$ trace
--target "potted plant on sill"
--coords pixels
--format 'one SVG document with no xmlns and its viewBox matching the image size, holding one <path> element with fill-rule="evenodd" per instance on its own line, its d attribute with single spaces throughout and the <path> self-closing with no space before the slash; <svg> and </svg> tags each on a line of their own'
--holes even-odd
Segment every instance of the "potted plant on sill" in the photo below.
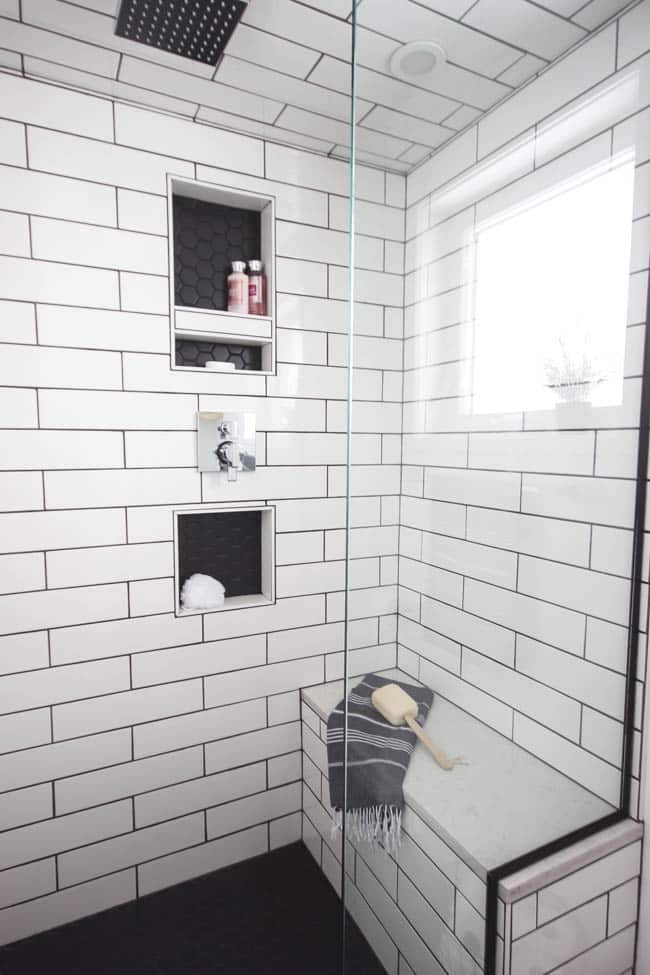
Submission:
<svg viewBox="0 0 650 975">
<path fill-rule="evenodd" d="M 556 398 L 555 408 L 560 415 L 566 410 L 578 404 L 585 408 L 591 408 L 592 404 L 591 399 L 594 388 L 599 384 L 605 381 L 605 377 L 594 356 L 590 353 L 587 343 L 580 349 L 573 351 L 565 340 L 558 339 L 558 353 L 552 358 L 548 358 L 545 363 L 546 387 L 554 391 Z"/>
</svg>

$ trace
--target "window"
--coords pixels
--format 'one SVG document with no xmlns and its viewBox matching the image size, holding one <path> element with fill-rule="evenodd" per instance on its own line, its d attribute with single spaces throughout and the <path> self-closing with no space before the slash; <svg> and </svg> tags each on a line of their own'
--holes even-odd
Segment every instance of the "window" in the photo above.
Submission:
<svg viewBox="0 0 650 975">
<path fill-rule="evenodd" d="M 601 406 L 621 403 L 628 291 L 634 179 L 634 161 L 627 157 L 590 170 L 544 194 L 477 227 L 474 242 L 474 343 L 472 367 L 473 412 L 481 413 L 552 409 L 562 402 L 581 402 Z"/>
</svg>

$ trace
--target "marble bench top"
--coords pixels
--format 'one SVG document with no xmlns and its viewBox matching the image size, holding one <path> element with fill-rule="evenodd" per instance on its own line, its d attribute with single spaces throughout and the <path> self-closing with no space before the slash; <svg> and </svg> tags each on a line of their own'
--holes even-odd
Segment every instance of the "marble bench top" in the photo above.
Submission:
<svg viewBox="0 0 650 975">
<path fill-rule="evenodd" d="M 469 764 L 447 771 L 441 770 L 422 745 L 417 745 L 404 782 L 405 802 L 445 840 L 474 871 L 484 878 L 490 870 L 614 811 L 612 806 L 436 693 L 425 727 L 431 738 L 451 756 L 463 755 Z M 303 699 L 326 721 L 330 712 L 343 696 L 343 681 L 338 681 L 303 689 Z M 399 670 L 383 671 L 383 675 L 414 685 L 419 682 Z"/>
</svg>

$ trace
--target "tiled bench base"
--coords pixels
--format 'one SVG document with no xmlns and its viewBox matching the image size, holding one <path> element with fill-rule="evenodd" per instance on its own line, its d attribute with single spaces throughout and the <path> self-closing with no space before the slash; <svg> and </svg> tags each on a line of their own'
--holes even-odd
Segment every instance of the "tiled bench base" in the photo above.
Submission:
<svg viewBox="0 0 650 975">
<path fill-rule="evenodd" d="M 641 860 L 642 824 L 627 820 L 571 847 L 569 851 L 550 857 L 529 869 L 510 876 L 499 885 L 499 910 L 505 920 L 506 948 L 503 975 L 591 975 L 632 975 L 638 908 L 638 889 Z"/>
<path fill-rule="evenodd" d="M 636 886 L 640 871 L 641 825 L 629 820 L 501 882 L 499 890 L 497 975 L 623 975 L 632 966 L 636 918 Z M 408 802 L 404 813 L 402 845 L 396 858 L 366 844 L 346 842 L 346 906 L 390 975 L 482 975 L 485 963 L 486 874 L 469 865 Z M 316 687 L 302 692 L 303 774 L 303 840 L 340 896 L 341 835 L 332 833 L 327 770 L 325 713 Z"/>
<path fill-rule="evenodd" d="M 346 900 L 349 911 L 390 975 L 478 975 L 483 971 L 486 883 L 408 806 L 403 817 L 402 842 L 397 860 L 380 849 L 374 850 L 366 844 L 346 845 Z M 322 718 L 307 702 L 309 692 L 303 692 L 302 712 L 303 730 L 303 840 L 340 896 L 341 835 L 332 836 L 326 751 L 326 726 Z"/>
</svg>

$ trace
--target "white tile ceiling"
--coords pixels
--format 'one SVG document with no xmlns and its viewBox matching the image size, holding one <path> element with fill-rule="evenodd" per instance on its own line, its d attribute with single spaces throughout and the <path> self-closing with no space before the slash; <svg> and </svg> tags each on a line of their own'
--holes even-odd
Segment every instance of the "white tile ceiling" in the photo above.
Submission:
<svg viewBox="0 0 650 975">
<path fill-rule="evenodd" d="M 338 156 L 349 155 L 351 9 L 353 0 L 251 0 L 217 69 L 115 36 L 114 27 L 120 0 L 0 0 L 0 67 L 195 118 L 202 123 L 225 127 Z M 438 0 L 358 0 L 357 142 L 360 160 L 395 171 L 405 172 L 628 4 L 627 0 Z M 392 77 L 388 65 L 392 53 L 402 44 L 414 40 L 434 40 L 444 47 L 448 61 L 417 87 Z"/>
</svg>

